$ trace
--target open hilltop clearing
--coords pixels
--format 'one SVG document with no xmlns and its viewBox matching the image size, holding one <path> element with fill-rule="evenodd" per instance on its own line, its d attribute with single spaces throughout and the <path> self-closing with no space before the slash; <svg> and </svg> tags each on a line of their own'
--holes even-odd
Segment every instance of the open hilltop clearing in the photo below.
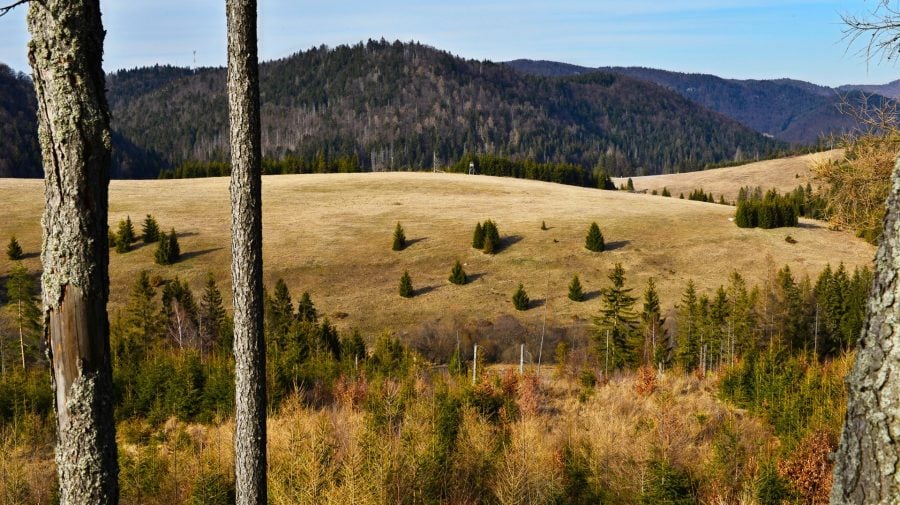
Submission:
<svg viewBox="0 0 900 505">
<path fill-rule="evenodd" d="M 800 227 L 768 230 L 737 228 L 731 221 L 733 207 L 649 195 L 590 189 L 518 179 L 431 173 L 362 173 L 264 176 L 263 180 L 265 282 L 270 288 L 283 277 L 295 299 L 308 290 L 319 310 L 341 328 L 356 327 L 370 334 L 385 329 L 413 331 L 428 322 L 491 320 L 502 314 L 515 314 L 526 326 L 540 326 L 546 314 L 548 324 L 583 326 L 600 310 L 599 290 L 609 285 L 607 276 L 614 264 L 621 261 L 634 295 L 640 296 L 650 276 L 656 279 L 665 311 L 677 303 L 687 280 L 694 279 L 702 293 L 722 285 L 736 268 L 753 284 L 762 282 L 770 271 L 787 263 L 798 278 L 804 274 L 816 276 L 826 263 L 844 263 L 850 268 L 871 264 L 875 248 L 850 234 L 828 230 L 824 223 L 802 219 Z M 130 215 L 138 234 L 145 214 L 154 214 L 163 230 L 177 229 L 183 260 L 166 268 L 153 263 L 154 245 L 136 244 L 136 249 L 123 255 L 111 251 L 111 314 L 122 304 L 141 269 L 168 279 L 176 275 L 188 280 L 198 297 L 207 271 L 213 273 L 226 295 L 230 290 L 230 209 L 227 178 L 181 180 L 113 181 L 110 185 L 110 226 Z M 15 234 L 27 252 L 26 266 L 38 271 L 43 195 L 41 180 L 0 179 L 0 200 L 5 218 L 0 223 L 0 239 Z M 493 218 L 503 238 L 503 249 L 492 257 L 470 247 L 475 223 Z M 599 224 L 609 250 L 593 254 L 584 248 L 585 235 L 592 220 Z M 531 310 L 516 313 L 509 299 L 520 282 L 533 300 Z M 578 273 L 589 299 L 580 304 L 567 299 L 567 284 Z M 398 297 L 398 282 L 404 270 L 409 270 L 417 296 L 408 300 Z M 446 281 L 457 258 L 473 280 L 459 287 Z M 397 222 L 402 223 L 410 245 L 401 252 L 391 251 L 392 233 Z M 0 275 L 6 275 L 11 264 L 4 258 L 0 265 Z M 786 160 L 784 166 L 796 166 L 796 160 Z M 787 234 L 797 240 L 794 245 L 785 240 Z M 704 176 L 708 172 L 671 177 Z M 719 194 L 723 189 L 704 187 Z"/>
<path fill-rule="evenodd" d="M 810 167 L 818 160 L 838 160 L 843 154 L 843 150 L 835 149 L 830 151 L 750 163 L 738 166 L 675 174 L 636 177 L 632 177 L 635 190 L 661 193 L 664 187 L 676 198 L 683 193 L 686 198 L 693 190 L 701 188 L 707 193 L 712 193 L 717 201 L 720 195 L 724 195 L 727 201 L 732 202 L 736 199 L 740 188 L 747 186 L 761 186 L 764 191 L 775 187 L 781 193 L 793 191 L 797 186 L 811 183 L 813 188 L 817 188 L 822 184 L 815 179 Z M 612 178 L 617 187 L 626 183 L 627 178 Z"/>
</svg>

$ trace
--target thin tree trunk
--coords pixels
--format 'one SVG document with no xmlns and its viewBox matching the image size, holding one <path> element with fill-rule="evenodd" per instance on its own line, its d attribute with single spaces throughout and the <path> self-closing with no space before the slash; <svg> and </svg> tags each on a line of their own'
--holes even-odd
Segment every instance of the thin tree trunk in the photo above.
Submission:
<svg viewBox="0 0 900 505">
<path fill-rule="evenodd" d="M 107 217 L 111 142 L 102 59 L 104 34 L 98 0 L 44 0 L 30 2 L 28 25 L 32 37 L 28 50 L 38 104 L 38 124 L 45 176 L 45 196 L 42 286 L 44 333 L 47 340 L 56 405 L 58 437 L 56 455 L 62 504 L 113 504 L 118 502 L 117 464 L 107 312 L 108 289 L 108 264 Z"/>
<path fill-rule="evenodd" d="M 260 120 L 255 0 L 227 0 L 228 48 L 228 87 L 231 155 L 232 160 L 231 191 L 232 213 L 232 258 L 236 400 L 235 431 L 235 465 L 237 505 L 263 505 L 267 502 L 266 481 L 266 414 L 265 353 L 263 327 Z"/>
<path fill-rule="evenodd" d="M 25 371 L 26 367 L 23 326 L 23 322 L 21 304 L 21 299 L 17 304 L 19 325 L 18 326 L 20 342 L 21 363 L 23 372 Z"/>
<path fill-rule="evenodd" d="M 900 498 L 900 369 L 897 365 L 900 360 L 900 281 L 897 276 L 900 271 L 900 160 L 895 166 L 892 189 L 889 197 L 883 235 L 875 259 L 875 281 L 868 299 L 866 320 L 857 349 L 856 361 L 847 381 L 849 393 L 845 422 L 836 456 L 831 500 L 831 504 L 880 504 L 897 503 Z"/>
</svg>

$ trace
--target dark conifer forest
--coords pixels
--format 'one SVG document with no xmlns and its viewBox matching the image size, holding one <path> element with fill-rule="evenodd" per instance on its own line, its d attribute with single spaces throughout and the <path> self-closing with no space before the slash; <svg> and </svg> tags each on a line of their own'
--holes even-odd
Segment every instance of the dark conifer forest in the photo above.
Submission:
<svg viewBox="0 0 900 505">
<path fill-rule="evenodd" d="M 383 40 L 348 46 L 316 48 L 261 65 L 262 143 L 268 173 L 327 172 L 371 170 L 416 170 L 448 167 L 469 155 L 487 155 L 521 162 L 571 164 L 589 173 L 599 166 L 612 175 L 639 175 L 697 170 L 739 158 L 749 159 L 770 157 L 786 150 L 788 145 L 758 133 L 658 85 L 604 72 L 560 78 L 524 75 L 503 64 L 463 59 L 419 43 L 388 42 Z M 153 67 L 118 71 L 108 76 L 108 96 L 113 116 L 114 144 L 114 178 L 154 178 L 164 170 L 172 177 L 179 167 L 219 163 L 229 159 L 224 68 Z M 40 176 L 33 117 L 33 99 L 16 98 L 32 96 L 29 80 L 6 69 L 0 89 L 1 114 L 15 114 L 4 127 L 15 131 L 0 146 L 0 175 Z M 4 105 L 14 101 L 17 108 Z"/>
</svg>

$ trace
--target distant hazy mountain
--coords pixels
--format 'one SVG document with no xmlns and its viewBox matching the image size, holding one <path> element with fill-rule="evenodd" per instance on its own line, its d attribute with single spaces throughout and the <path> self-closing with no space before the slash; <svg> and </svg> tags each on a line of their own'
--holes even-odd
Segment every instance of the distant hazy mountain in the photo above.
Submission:
<svg viewBox="0 0 900 505">
<path fill-rule="evenodd" d="M 900 79 L 898 79 L 886 84 L 880 85 L 848 85 L 840 86 L 837 90 L 846 91 L 856 90 L 880 95 L 894 99 L 900 98 Z"/>
<path fill-rule="evenodd" d="M 558 77 L 587 74 L 594 71 L 611 72 L 662 85 L 697 103 L 723 114 L 757 131 L 794 144 L 814 144 L 824 135 L 839 134 L 856 126 L 852 119 L 839 111 L 837 106 L 844 96 L 852 103 L 859 103 L 863 99 L 879 101 L 881 96 L 866 97 L 854 88 L 836 89 L 791 79 L 765 80 L 744 80 L 724 79 L 713 75 L 680 73 L 640 67 L 603 67 L 596 69 L 548 61 L 514 60 L 507 64 L 527 74 Z M 895 88 L 900 92 L 900 82 Z"/>
<path fill-rule="evenodd" d="M 370 40 L 367 44 L 314 49 L 260 65 L 264 155 L 275 159 L 287 156 L 304 169 L 334 170 L 337 163 L 364 169 L 430 169 L 435 162 L 449 164 L 469 153 L 485 153 L 514 158 L 573 163 L 590 170 L 599 162 L 613 174 L 630 175 L 694 170 L 733 159 L 772 156 L 788 147 L 664 88 L 622 75 L 599 72 L 559 79 L 525 75 L 505 65 L 464 59 L 424 45 Z M 116 157 L 115 175 L 126 177 L 153 177 L 160 169 L 190 161 L 228 160 L 227 105 L 224 68 L 190 69 L 158 66 L 116 72 L 108 77 L 108 98 L 112 109 Z M 16 122 L 33 129 L 33 117 L 20 117 Z M 0 150 L 0 159 L 12 157 L 8 146 Z M 31 166 L 28 174 L 39 175 L 39 167 Z M 28 81 L 16 81 L 16 86 L 27 88 Z"/>
</svg>

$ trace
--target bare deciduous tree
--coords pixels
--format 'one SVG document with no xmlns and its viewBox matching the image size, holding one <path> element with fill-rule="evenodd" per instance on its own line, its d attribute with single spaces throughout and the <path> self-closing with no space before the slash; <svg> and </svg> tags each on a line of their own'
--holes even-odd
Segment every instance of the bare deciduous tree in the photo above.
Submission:
<svg viewBox="0 0 900 505">
<path fill-rule="evenodd" d="M 228 90 L 232 173 L 231 177 L 234 333 L 235 377 L 236 384 L 235 455 L 236 498 L 239 505 L 263 505 L 267 502 L 266 481 L 266 422 L 265 347 L 263 337 L 262 241 L 261 204 L 261 155 L 259 81 L 257 51 L 256 0 L 227 0 L 228 48 Z"/>
</svg>

